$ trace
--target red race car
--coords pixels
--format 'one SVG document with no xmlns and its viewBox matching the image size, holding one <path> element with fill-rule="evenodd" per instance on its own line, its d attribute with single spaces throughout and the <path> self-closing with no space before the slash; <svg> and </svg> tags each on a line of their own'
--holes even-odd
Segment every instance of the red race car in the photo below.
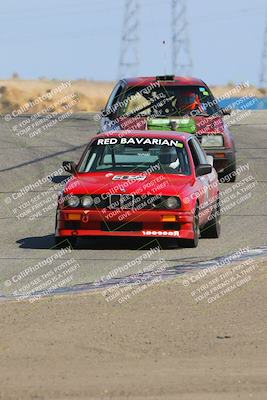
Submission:
<svg viewBox="0 0 267 400">
<path fill-rule="evenodd" d="M 58 200 L 55 235 L 56 245 L 70 244 L 74 247 L 79 236 L 119 236 L 159 238 L 171 238 L 183 247 L 197 247 L 200 234 L 207 237 L 218 238 L 220 233 L 220 212 L 218 176 L 194 135 L 159 131 L 135 131 L 129 132 L 119 131 L 97 135 L 91 140 L 77 165 L 71 161 L 64 161 L 63 165 L 66 171 L 71 172 L 73 176 L 66 185 Z"/>
<path fill-rule="evenodd" d="M 231 110 L 225 110 L 220 108 L 207 85 L 201 80 L 192 78 L 169 76 L 123 79 L 117 83 L 102 113 L 100 124 L 101 133 L 112 130 L 142 130 L 147 129 L 174 130 L 196 134 L 207 154 L 214 156 L 214 165 L 221 178 L 227 176 L 226 182 L 235 182 L 236 174 L 236 163 L 235 146 L 232 134 L 223 120 L 223 116 L 229 114 Z"/>
</svg>

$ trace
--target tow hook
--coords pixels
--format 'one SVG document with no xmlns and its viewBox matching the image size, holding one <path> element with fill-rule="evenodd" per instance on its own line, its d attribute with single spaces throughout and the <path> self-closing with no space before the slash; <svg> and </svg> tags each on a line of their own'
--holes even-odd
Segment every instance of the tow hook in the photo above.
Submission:
<svg viewBox="0 0 267 400">
<path fill-rule="evenodd" d="M 89 220 L 89 216 L 88 215 L 89 211 L 85 210 L 87 211 L 84 211 L 84 215 L 82 217 L 82 221 L 83 223 L 87 223 Z"/>
</svg>

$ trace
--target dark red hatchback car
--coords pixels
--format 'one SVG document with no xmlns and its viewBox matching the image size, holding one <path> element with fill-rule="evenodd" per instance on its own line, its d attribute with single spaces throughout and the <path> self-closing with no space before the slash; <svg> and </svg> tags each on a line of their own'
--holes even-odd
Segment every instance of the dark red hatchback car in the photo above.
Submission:
<svg viewBox="0 0 267 400">
<path fill-rule="evenodd" d="M 201 80 L 194 78 L 171 76 L 145 77 L 122 79 L 116 84 L 102 113 L 100 128 L 101 132 L 106 132 L 112 130 L 173 130 L 195 134 L 208 155 L 212 155 L 214 159 L 214 165 L 220 177 L 228 176 L 227 181 L 234 182 L 236 175 L 236 160 L 234 139 L 223 119 L 231 111 L 220 108 L 217 101 L 212 94 L 208 86 Z"/>
</svg>

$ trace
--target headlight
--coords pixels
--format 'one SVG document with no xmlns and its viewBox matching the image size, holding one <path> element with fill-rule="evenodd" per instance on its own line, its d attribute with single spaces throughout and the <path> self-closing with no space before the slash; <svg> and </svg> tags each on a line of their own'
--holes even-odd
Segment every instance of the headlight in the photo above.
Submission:
<svg viewBox="0 0 267 400">
<path fill-rule="evenodd" d="M 70 207 L 78 207 L 80 203 L 79 197 L 77 196 L 70 196 L 66 201 L 66 205 Z"/>
<path fill-rule="evenodd" d="M 223 147 L 223 136 L 221 135 L 217 135 L 211 134 L 209 135 L 204 135 L 203 134 L 201 143 L 203 147 Z"/>
<path fill-rule="evenodd" d="M 170 197 L 165 200 L 165 204 L 166 208 L 171 209 L 176 209 L 181 207 L 181 203 L 179 198 L 174 197 Z"/>
<path fill-rule="evenodd" d="M 81 200 L 81 202 L 82 206 L 88 208 L 92 206 L 94 202 L 93 198 L 91 197 L 93 196 L 87 195 L 85 196 L 83 196 Z"/>
</svg>

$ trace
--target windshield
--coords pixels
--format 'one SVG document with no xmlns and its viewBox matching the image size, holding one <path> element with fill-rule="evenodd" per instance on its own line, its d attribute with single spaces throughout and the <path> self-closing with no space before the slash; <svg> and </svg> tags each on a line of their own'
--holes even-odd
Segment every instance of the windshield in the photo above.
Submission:
<svg viewBox="0 0 267 400">
<path fill-rule="evenodd" d="M 93 142 L 92 146 L 89 148 L 82 161 L 78 172 L 86 173 L 91 172 L 131 172 L 135 173 L 144 172 L 150 169 L 154 173 L 181 174 L 186 175 L 190 175 L 190 168 L 188 155 L 184 144 L 180 141 L 161 138 L 134 137 L 112 138 L 111 137 L 104 139 L 99 139 Z"/>
<path fill-rule="evenodd" d="M 122 94 L 120 101 L 118 103 L 118 115 L 127 117 L 138 116 L 167 117 L 174 116 L 191 116 L 204 115 L 209 116 L 219 112 L 219 110 L 215 104 L 215 100 L 207 87 L 201 86 L 175 86 L 159 86 L 148 90 L 148 87 L 128 87 L 126 91 Z"/>
</svg>

